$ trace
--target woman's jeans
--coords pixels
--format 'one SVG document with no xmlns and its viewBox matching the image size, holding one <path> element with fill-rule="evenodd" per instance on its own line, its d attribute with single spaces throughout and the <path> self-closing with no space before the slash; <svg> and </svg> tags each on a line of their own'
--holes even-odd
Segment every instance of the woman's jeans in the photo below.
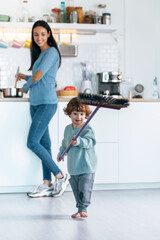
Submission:
<svg viewBox="0 0 160 240">
<path fill-rule="evenodd" d="M 51 172 L 56 176 L 57 174 L 61 172 L 61 171 L 53 160 L 52 158 L 51 151 L 51 141 L 50 139 L 48 125 L 50 121 L 56 112 L 57 108 L 57 104 L 42 104 L 37 106 L 30 105 L 30 110 L 32 121 L 28 136 L 27 147 L 33 151 L 41 160 L 42 161 L 43 175 L 43 180 L 47 180 L 51 181 Z"/>
</svg>

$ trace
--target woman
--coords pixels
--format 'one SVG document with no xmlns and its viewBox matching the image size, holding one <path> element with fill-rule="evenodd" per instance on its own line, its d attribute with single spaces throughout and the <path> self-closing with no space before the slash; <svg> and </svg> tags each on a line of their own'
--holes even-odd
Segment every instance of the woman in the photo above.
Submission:
<svg viewBox="0 0 160 240">
<path fill-rule="evenodd" d="M 48 125 L 55 113 L 57 108 L 57 97 L 55 89 L 55 80 L 58 68 L 60 67 L 61 59 L 60 53 L 58 49 L 56 41 L 53 37 L 52 32 L 48 24 L 44 21 L 41 20 L 34 23 L 32 30 L 32 42 L 30 50 L 31 50 L 31 65 L 29 70 L 32 70 L 32 76 L 28 76 L 21 73 L 18 74 L 18 79 L 24 79 L 28 82 L 22 86 L 22 92 L 27 93 L 30 89 L 30 112 L 32 120 L 31 126 L 29 131 L 27 145 L 29 149 L 33 152 L 40 158 L 42 162 L 43 174 L 43 178 L 44 182 L 40 185 L 32 192 L 27 194 L 30 197 L 35 197 L 52 196 L 52 191 L 56 192 L 56 196 L 62 195 L 65 190 L 68 183 L 68 174 L 64 174 L 58 167 L 53 160 L 51 154 L 51 143 L 49 133 Z M 51 172 L 55 177 L 55 185 L 51 184 Z"/>
</svg>

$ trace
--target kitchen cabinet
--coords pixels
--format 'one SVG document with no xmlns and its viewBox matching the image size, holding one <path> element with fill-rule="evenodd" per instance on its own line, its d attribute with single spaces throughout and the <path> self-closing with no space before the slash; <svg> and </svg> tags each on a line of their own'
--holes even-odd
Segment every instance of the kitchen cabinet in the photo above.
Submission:
<svg viewBox="0 0 160 240">
<path fill-rule="evenodd" d="M 61 143 L 63 138 L 64 130 L 67 125 L 71 124 L 71 118 L 70 120 L 69 116 L 65 115 L 64 111 L 62 110 L 67 106 L 67 102 L 59 102 L 58 105 L 58 120 L 59 118 L 58 126 L 58 130 L 59 134 L 58 141 L 60 145 Z"/>
<path fill-rule="evenodd" d="M 159 151 L 160 147 L 160 142 L 159 138 L 160 134 L 160 110 L 159 112 L 160 102 L 140 102 L 138 103 L 130 103 L 129 107 L 120 111 L 119 124 L 119 183 L 135 183 L 160 182 L 160 155 Z"/>
<path fill-rule="evenodd" d="M 160 111 L 156 111 L 159 107 L 160 102 L 132 102 L 128 108 L 119 110 L 121 111 L 102 108 L 98 111 L 90 123 L 95 132 L 97 142 L 96 147 L 96 151 L 98 158 L 98 163 L 95 181 L 96 184 L 111 183 L 119 183 L 119 185 L 125 183 L 151 183 L 160 182 L 159 140 L 160 132 L 159 122 L 160 116 Z M 63 119 L 60 128 L 62 128 L 62 124 L 70 124 L 68 120 L 62 111 L 61 107 L 67 106 L 64 102 L 58 110 L 63 114 L 60 119 Z"/>
<path fill-rule="evenodd" d="M 99 143 L 99 141 L 96 145 L 96 151 L 98 159 L 97 170 L 95 176 L 95 184 L 118 183 L 118 143 Z"/>
<path fill-rule="evenodd" d="M 28 150 L 26 146 L 29 127 L 31 121 L 28 113 L 29 111 L 29 104 L 27 103 L 5 102 L 1 102 L 0 107 L 1 116 L 0 133 L 0 147 L 1 151 L 0 170 L 0 186 L 29 185 L 38 183 L 40 179 L 40 163 L 36 157 Z"/>
<path fill-rule="evenodd" d="M 29 102 L 0 102 L 0 111 L 1 115 L 0 122 L 0 154 L 0 191 L 5 191 L 1 189 L 4 187 L 22 187 L 40 184 L 42 180 L 41 162 L 39 160 L 26 146 L 28 133 L 31 121 L 29 111 Z M 53 157 L 56 158 L 57 147 L 56 145 L 57 141 L 57 114 L 50 123 L 50 131 L 52 135 L 52 147 Z"/>
<path fill-rule="evenodd" d="M 95 185 L 97 189 L 112 187 L 114 188 L 133 187 L 133 184 L 138 184 L 142 187 L 145 184 L 155 184 L 160 182 L 159 140 L 160 132 L 159 121 L 160 115 L 159 107 L 160 103 L 157 99 L 157 102 L 131 102 L 129 107 L 119 111 L 110 109 L 100 108 L 90 123 L 94 130 L 97 142 L 96 147 L 96 151 L 98 159 L 97 169 L 95 179 Z M 42 182 L 42 176 L 41 163 L 37 157 L 26 147 L 28 132 L 31 121 L 29 111 L 29 104 L 28 100 L 22 99 L 17 100 L 0 99 L 0 110 L 1 114 L 0 123 L 0 150 L 1 154 L 0 161 L 0 192 L 23 192 L 33 189 L 33 185 L 36 185 Z M 63 109 L 68 104 L 62 100 L 58 104 L 58 109 L 56 114 L 49 124 L 52 146 L 52 154 L 55 161 L 63 136 L 65 126 L 71 123 L 70 118 L 64 114 Z M 67 171 L 67 158 L 65 161 L 57 164 L 63 171 Z M 91 107 L 92 111 L 95 108 Z"/>
</svg>

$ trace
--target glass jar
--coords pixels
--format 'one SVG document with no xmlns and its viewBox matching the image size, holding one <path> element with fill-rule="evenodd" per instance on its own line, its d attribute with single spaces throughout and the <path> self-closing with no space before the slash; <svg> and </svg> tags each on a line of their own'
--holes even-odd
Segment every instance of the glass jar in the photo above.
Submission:
<svg viewBox="0 0 160 240">
<path fill-rule="evenodd" d="M 32 16 L 31 18 L 31 22 L 35 22 L 39 20 L 39 17 L 35 16 Z"/>
<path fill-rule="evenodd" d="M 50 14 L 50 22 L 55 23 L 57 22 L 57 19 L 55 15 L 54 14 Z"/>
<path fill-rule="evenodd" d="M 43 14 L 42 19 L 43 20 L 47 22 L 49 22 L 50 17 L 49 16 L 48 14 Z"/>
<path fill-rule="evenodd" d="M 102 16 L 96 15 L 94 17 L 94 24 L 102 24 Z"/>
<path fill-rule="evenodd" d="M 78 23 L 78 12 L 76 11 L 71 11 L 70 14 L 70 23 Z"/>
<path fill-rule="evenodd" d="M 126 75 L 122 77 L 124 78 L 123 79 L 121 83 L 120 88 L 121 95 L 125 98 L 131 97 L 132 94 L 133 96 L 133 89 L 134 89 L 132 77 Z"/>
<path fill-rule="evenodd" d="M 51 18 L 57 19 L 56 20 L 56 22 L 59 23 L 60 21 L 60 9 L 56 8 L 55 8 L 50 11 L 52 11 Z M 53 22 L 53 21 L 52 20 L 52 22 Z"/>
<path fill-rule="evenodd" d="M 78 13 L 78 23 L 83 23 L 83 8 L 81 7 L 75 7 L 75 11 L 79 12 Z"/>
<path fill-rule="evenodd" d="M 98 10 L 97 15 L 100 16 L 104 15 L 102 14 L 106 12 L 107 12 L 106 7 L 107 7 L 106 4 L 99 4 L 98 6 L 97 4 Z"/>
<path fill-rule="evenodd" d="M 64 11 L 61 10 L 60 13 L 60 23 L 64 23 L 64 20 L 65 16 Z"/>
<path fill-rule="evenodd" d="M 85 13 L 83 21 L 84 19 L 84 23 L 93 24 L 94 24 L 94 17 L 96 14 L 97 13 L 91 10 L 90 10 L 86 12 Z"/>
</svg>

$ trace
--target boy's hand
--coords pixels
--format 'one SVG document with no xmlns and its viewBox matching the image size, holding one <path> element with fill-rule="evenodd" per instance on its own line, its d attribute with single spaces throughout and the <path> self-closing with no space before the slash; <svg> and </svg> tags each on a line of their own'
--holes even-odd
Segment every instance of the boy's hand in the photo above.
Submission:
<svg viewBox="0 0 160 240">
<path fill-rule="evenodd" d="M 60 162 L 59 156 L 57 156 L 57 161 Z M 61 160 L 64 161 L 64 158 Z"/>
<path fill-rule="evenodd" d="M 71 144 L 74 145 L 75 145 L 77 141 L 75 139 L 74 141 L 74 136 L 71 140 Z"/>
</svg>

